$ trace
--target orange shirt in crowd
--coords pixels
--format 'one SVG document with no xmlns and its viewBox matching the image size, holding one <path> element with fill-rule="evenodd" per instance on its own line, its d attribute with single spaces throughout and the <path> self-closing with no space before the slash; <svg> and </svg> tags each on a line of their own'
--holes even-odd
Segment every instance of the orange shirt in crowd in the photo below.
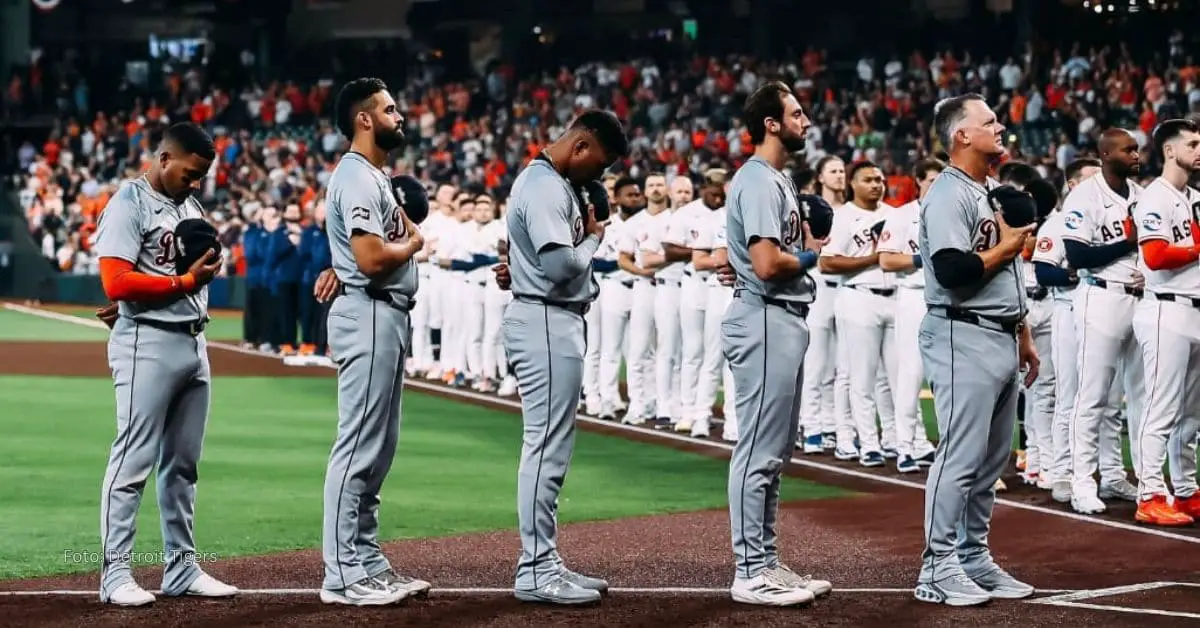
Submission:
<svg viewBox="0 0 1200 628">
<path fill-rule="evenodd" d="M 898 207 L 917 199 L 917 189 L 914 180 L 909 175 L 891 175 L 887 177 L 887 189 L 884 202 L 890 205 Z"/>
</svg>

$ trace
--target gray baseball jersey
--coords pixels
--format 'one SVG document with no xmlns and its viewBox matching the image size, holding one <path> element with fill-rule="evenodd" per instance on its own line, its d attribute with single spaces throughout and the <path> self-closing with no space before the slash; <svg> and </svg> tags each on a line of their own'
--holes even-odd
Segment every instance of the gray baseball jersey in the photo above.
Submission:
<svg viewBox="0 0 1200 628">
<path fill-rule="evenodd" d="M 347 286 L 366 287 L 372 282 L 358 269 L 350 244 L 351 235 L 357 231 L 379 236 L 389 243 L 399 242 L 408 237 L 399 207 L 387 176 L 358 153 L 350 152 L 343 156 L 331 175 L 327 192 L 327 221 L 333 269 L 341 282 Z M 416 263 L 410 260 L 374 286 L 412 298 L 418 289 L 418 276 Z"/>
<path fill-rule="evenodd" d="M 732 178 L 727 206 L 727 235 L 729 260 L 737 276 L 737 285 L 755 294 L 778 299 L 809 303 L 815 298 L 813 281 L 804 273 L 779 282 L 766 282 L 756 277 L 751 264 L 749 251 L 751 238 L 773 239 L 786 249 L 792 249 L 802 242 L 801 214 L 794 186 L 786 176 L 760 157 L 752 157 Z"/>
<path fill-rule="evenodd" d="M 938 176 L 921 202 L 922 216 L 919 232 L 919 243 L 925 277 L 925 297 L 927 304 L 963 308 L 991 318 L 1016 320 L 1025 314 L 1025 295 L 1020 258 L 977 284 L 965 288 L 947 289 L 940 284 L 933 272 L 932 255 L 945 248 L 970 252 L 985 251 L 999 243 L 999 230 L 987 198 L 988 190 L 995 186 L 989 181 L 988 187 L 979 184 L 957 168 L 949 167 Z"/>
<path fill-rule="evenodd" d="M 577 197 L 565 179 L 547 162 L 534 159 L 513 183 L 506 220 L 509 234 L 509 263 L 511 278 L 511 290 L 513 294 L 574 303 L 591 302 L 597 297 L 599 288 L 592 272 L 586 272 L 563 284 L 556 284 L 547 277 L 541 268 L 539 252 L 553 245 L 576 247 L 585 239 L 584 218 Z"/>
<path fill-rule="evenodd" d="M 205 217 L 198 201 L 190 197 L 180 205 L 154 190 L 144 176 L 123 183 L 102 212 L 97 226 L 95 247 L 98 257 L 111 257 L 125 260 L 134 264 L 136 272 L 165 277 L 177 275 L 176 261 L 181 253 L 175 239 L 174 230 L 177 224 L 184 219 Z M 208 287 L 202 287 L 193 295 L 181 296 L 162 303 L 136 303 L 121 301 L 118 306 L 122 316 L 145 321 L 181 322 L 202 320 L 207 317 Z"/>
</svg>

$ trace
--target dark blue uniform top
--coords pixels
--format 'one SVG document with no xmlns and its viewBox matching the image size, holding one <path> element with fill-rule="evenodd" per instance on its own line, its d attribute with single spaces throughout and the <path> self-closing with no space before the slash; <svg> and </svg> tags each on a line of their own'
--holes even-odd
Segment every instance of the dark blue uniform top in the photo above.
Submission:
<svg viewBox="0 0 1200 628">
<path fill-rule="evenodd" d="M 270 235 L 260 225 L 250 225 L 243 236 L 244 255 L 246 264 L 246 283 L 249 288 L 267 287 L 269 283 L 267 275 L 268 268 L 267 261 L 267 247 Z"/>
<path fill-rule="evenodd" d="M 282 226 L 270 234 L 268 250 L 268 256 L 270 271 L 269 281 L 273 290 L 281 284 L 288 283 L 300 283 L 302 273 L 302 260 L 300 256 L 298 247 L 289 240 L 286 227 Z"/>
<path fill-rule="evenodd" d="M 313 223 L 302 231 L 299 253 L 302 261 L 302 282 L 306 285 L 312 285 L 320 273 L 332 266 L 332 259 L 328 236 L 324 229 Z"/>
</svg>

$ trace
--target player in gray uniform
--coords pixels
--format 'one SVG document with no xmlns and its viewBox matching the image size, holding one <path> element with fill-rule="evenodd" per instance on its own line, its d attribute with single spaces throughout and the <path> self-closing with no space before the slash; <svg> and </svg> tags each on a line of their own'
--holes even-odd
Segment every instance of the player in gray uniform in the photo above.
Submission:
<svg viewBox="0 0 1200 628">
<path fill-rule="evenodd" d="M 736 571 L 730 595 L 737 602 L 787 607 L 807 603 L 831 590 L 830 583 L 797 574 L 779 561 L 776 530 L 781 471 L 791 456 L 797 436 L 803 358 L 810 339 L 804 318 L 815 295 L 815 284 L 806 272 L 815 266 L 822 241 L 812 240 L 803 222 L 795 188 L 790 179 L 780 171 L 790 154 L 802 150 L 809 121 L 789 87 L 778 81 L 763 84 L 746 100 L 745 117 L 756 152 L 733 176 L 728 194 L 726 229 L 729 261 L 736 275 L 734 297 L 721 324 L 722 346 L 734 378 L 739 439 L 732 454 L 728 484 L 732 540 Z"/>
<path fill-rule="evenodd" d="M 389 472 L 397 446 L 405 359 L 412 335 L 410 315 L 418 285 L 416 262 L 411 259 L 425 245 L 421 233 L 398 202 L 389 179 L 381 169 L 390 152 L 403 144 L 402 118 L 385 84 L 378 79 L 360 78 L 344 85 L 334 107 L 338 128 L 352 144 L 331 175 L 327 192 L 327 221 L 333 269 L 342 287 L 328 314 L 328 342 L 338 370 L 339 422 L 325 477 L 323 543 L 324 575 L 320 598 L 323 602 L 360 606 L 388 604 L 429 591 L 430 583 L 397 574 L 382 553 L 377 539 L 379 492 Z"/>
<path fill-rule="evenodd" d="M 575 189 L 599 177 L 608 166 L 628 152 L 628 142 L 618 118 L 606 111 L 590 110 L 580 115 L 561 136 L 525 168 L 513 183 L 506 219 L 509 239 L 508 261 L 513 299 L 505 308 L 501 335 L 520 390 L 524 431 L 517 490 L 518 518 L 522 549 L 516 571 L 514 596 L 522 601 L 570 604 L 598 602 L 608 583 L 567 570 L 557 550 L 557 505 L 574 447 L 575 419 L 582 383 L 586 333 L 585 315 L 600 291 L 590 267 L 605 230 L 590 211 L 585 215 Z"/>
<path fill-rule="evenodd" d="M 195 488 L 210 402 L 211 374 L 203 330 L 208 320 L 208 285 L 222 263 L 211 249 L 183 275 L 177 275 L 176 262 L 181 253 L 174 231 L 182 220 L 204 218 L 203 208 L 190 194 L 202 184 L 216 155 L 212 141 L 199 127 L 185 123 L 167 128 L 148 173 L 124 183 L 104 208 L 97 228 L 96 247 L 105 294 L 118 306 L 107 348 L 116 392 L 117 435 L 112 445 L 101 493 L 101 543 L 103 556 L 100 597 L 103 602 L 126 606 L 142 606 L 156 599 L 133 580 L 131 566 L 137 515 L 147 477 L 158 464 L 157 493 L 162 527 L 165 564 L 161 591 L 167 596 L 231 597 L 238 590 L 205 574 L 196 563 L 193 530 Z"/>
<path fill-rule="evenodd" d="M 918 242 L 926 280 L 925 295 L 928 311 L 920 326 L 919 341 L 924 369 L 934 396 L 940 439 L 927 482 L 925 508 L 925 544 L 915 597 L 921 601 L 959 606 L 981 604 L 993 598 L 1025 598 L 1035 590 L 1014 578 L 994 563 L 987 542 L 995 494 L 995 484 L 1009 460 L 1015 424 L 1019 369 L 1025 369 L 1026 386 L 1037 377 L 1038 360 L 1029 330 L 1024 325 L 1025 295 L 1019 256 L 1035 225 L 1010 228 L 988 202 L 988 191 L 997 184 L 987 173 L 1003 153 L 1002 126 L 980 95 L 969 94 L 944 100 L 935 108 L 934 128 L 950 156 L 950 165 L 935 179 L 923 200 Z"/>
</svg>

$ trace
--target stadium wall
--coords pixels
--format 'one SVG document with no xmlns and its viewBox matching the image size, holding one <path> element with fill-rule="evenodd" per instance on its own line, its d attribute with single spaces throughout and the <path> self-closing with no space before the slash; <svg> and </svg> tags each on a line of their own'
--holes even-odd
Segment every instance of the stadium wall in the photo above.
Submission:
<svg viewBox="0 0 1200 628">
<path fill-rule="evenodd" d="M 11 190 L 0 189 L 0 296 L 10 298 L 47 300 L 53 294 L 55 273 L 50 263 L 41 253 L 40 248 L 33 239 L 17 198 Z"/>
</svg>

